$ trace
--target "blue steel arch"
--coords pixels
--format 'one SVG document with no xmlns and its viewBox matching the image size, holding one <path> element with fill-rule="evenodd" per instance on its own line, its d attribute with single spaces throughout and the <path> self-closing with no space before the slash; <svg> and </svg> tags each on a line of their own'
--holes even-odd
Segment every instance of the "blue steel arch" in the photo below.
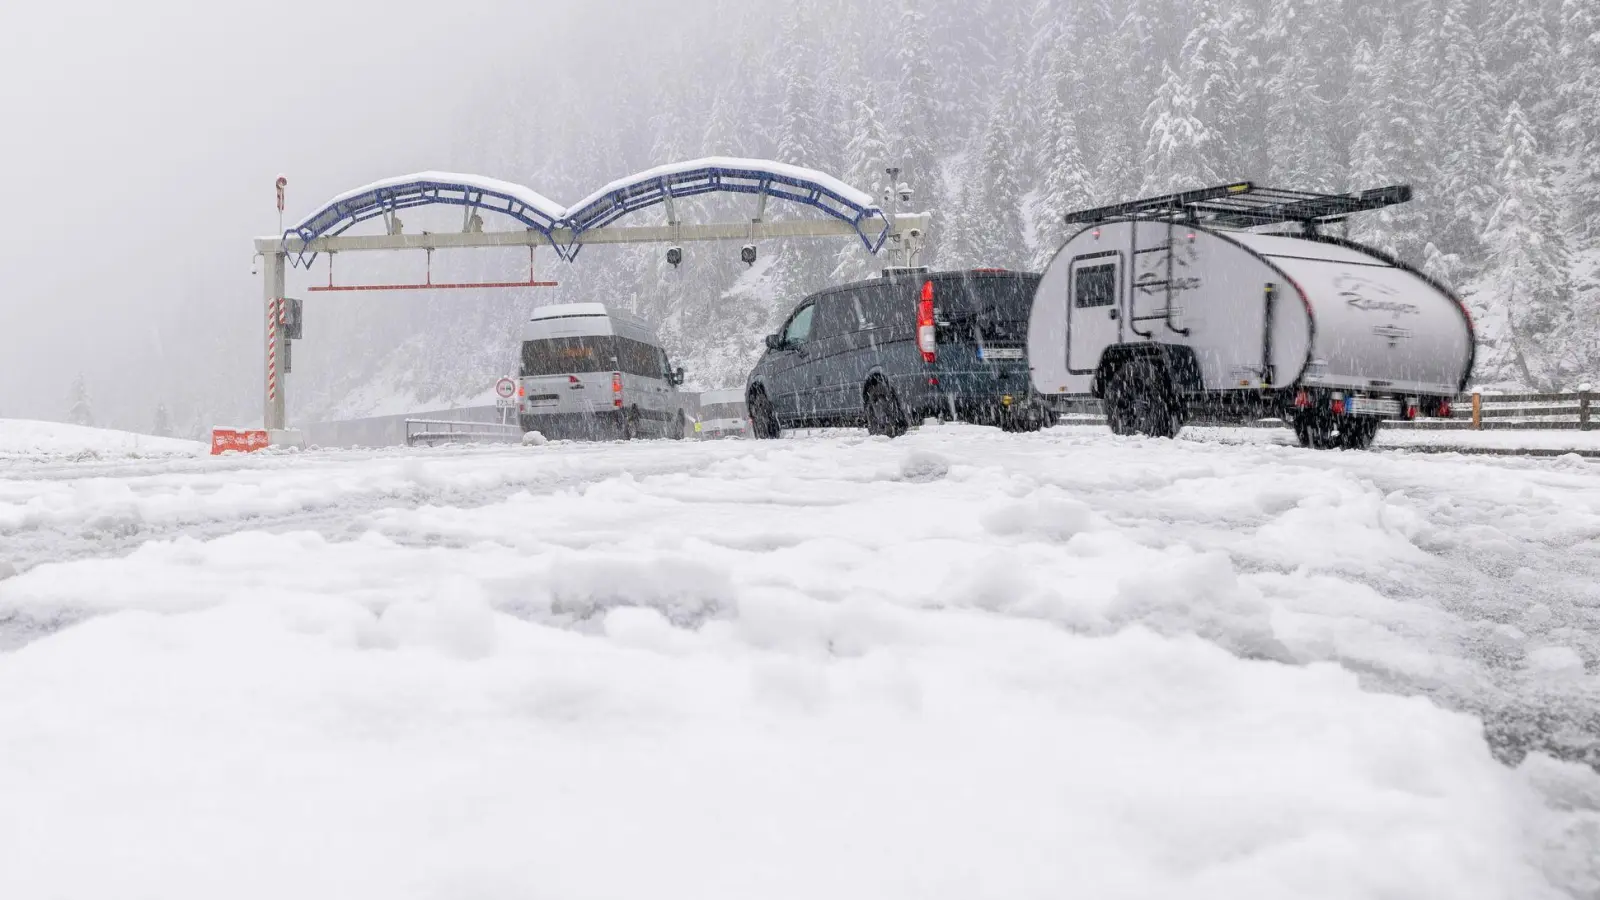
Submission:
<svg viewBox="0 0 1600 900">
<path fill-rule="evenodd" d="M 869 252 L 876 254 L 887 240 L 892 224 L 869 196 L 821 172 L 767 161 L 727 158 L 709 158 L 660 167 L 614 182 L 568 210 L 523 186 L 473 175 L 427 172 L 383 180 L 339 195 L 283 234 L 284 242 L 296 237 L 307 244 L 320 237 L 338 235 L 356 224 L 403 209 L 426 205 L 457 205 L 501 213 L 544 235 L 560 257 L 571 262 L 582 248 L 582 234 L 605 226 L 633 212 L 677 198 L 720 192 L 752 194 L 808 205 L 851 225 Z M 296 262 L 308 266 L 318 254 L 299 251 Z M 566 242 L 557 242 L 555 231 L 568 230 Z"/>
<path fill-rule="evenodd" d="M 383 180 L 340 195 L 284 233 L 284 240 L 297 237 L 308 243 L 319 237 L 336 235 L 361 222 L 407 208 L 426 205 L 456 205 L 502 213 L 550 239 L 552 231 L 560 225 L 565 209 L 522 186 L 477 176 L 448 173 L 427 172 Z M 317 255 L 313 252 L 308 260 L 303 249 L 296 261 L 307 266 Z M 551 245 L 561 254 L 562 248 L 551 238 Z"/>
<path fill-rule="evenodd" d="M 715 192 L 758 194 L 811 206 L 854 227 L 867 250 L 876 255 L 888 237 L 892 225 L 867 195 L 817 171 L 767 161 L 729 158 L 709 158 L 660 167 L 615 182 L 568 210 L 562 223 L 572 234 L 562 253 L 569 261 L 577 256 L 585 232 L 605 226 L 629 214 L 668 200 Z M 881 223 L 881 227 L 872 227 L 873 219 Z"/>
</svg>

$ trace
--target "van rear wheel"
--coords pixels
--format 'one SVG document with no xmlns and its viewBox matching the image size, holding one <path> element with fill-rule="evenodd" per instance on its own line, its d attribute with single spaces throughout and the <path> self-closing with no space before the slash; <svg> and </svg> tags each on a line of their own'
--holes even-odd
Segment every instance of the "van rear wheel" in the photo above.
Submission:
<svg viewBox="0 0 1600 900">
<path fill-rule="evenodd" d="M 1164 365 L 1152 359 L 1135 357 L 1123 363 L 1110 378 L 1104 393 L 1105 414 L 1112 433 L 1120 435 L 1138 434 L 1164 438 L 1175 438 L 1183 423 L 1182 406 Z"/>
<path fill-rule="evenodd" d="M 640 415 L 637 407 L 629 406 L 623 411 L 622 420 L 622 439 L 630 441 L 638 439 L 640 432 Z"/>
<path fill-rule="evenodd" d="M 872 435 L 881 435 L 893 438 L 904 435 L 908 429 L 907 418 L 892 388 L 880 381 L 873 381 L 865 389 L 864 403 L 867 432 Z"/>
</svg>

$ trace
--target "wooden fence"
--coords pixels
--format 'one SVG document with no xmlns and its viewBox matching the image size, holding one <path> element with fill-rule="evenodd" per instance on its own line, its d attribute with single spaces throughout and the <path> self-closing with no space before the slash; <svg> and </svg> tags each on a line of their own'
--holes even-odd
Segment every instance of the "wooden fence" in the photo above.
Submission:
<svg viewBox="0 0 1600 900">
<path fill-rule="evenodd" d="M 1429 430 L 1469 429 L 1474 430 L 1516 429 L 1521 430 L 1588 430 L 1596 426 L 1594 409 L 1600 393 L 1592 391 L 1562 393 L 1487 394 L 1483 393 L 1464 394 L 1452 401 L 1452 415 L 1448 418 L 1425 418 L 1414 420 L 1391 420 L 1385 424 L 1390 427 Z M 1104 422 L 1100 401 L 1090 397 L 1075 395 L 1056 399 L 1055 406 L 1066 423 L 1099 424 Z M 1246 423 L 1228 423 L 1267 427 L 1282 427 L 1282 420 L 1272 418 Z M 1198 416 L 1192 424 L 1206 424 L 1205 416 Z"/>
</svg>

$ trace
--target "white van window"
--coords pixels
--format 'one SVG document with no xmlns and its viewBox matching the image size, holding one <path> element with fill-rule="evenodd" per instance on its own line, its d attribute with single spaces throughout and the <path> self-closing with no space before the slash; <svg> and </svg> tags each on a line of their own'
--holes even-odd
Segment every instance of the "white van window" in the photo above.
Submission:
<svg viewBox="0 0 1600 900">
<path fill-rule="evenodd" d="M 552 338 L 524 341 L 522 347 L 522 376 L 536 376 L 611 371 L 616 368 L 614 340 L 611 336 L 581 336 Z"/>
</svg>

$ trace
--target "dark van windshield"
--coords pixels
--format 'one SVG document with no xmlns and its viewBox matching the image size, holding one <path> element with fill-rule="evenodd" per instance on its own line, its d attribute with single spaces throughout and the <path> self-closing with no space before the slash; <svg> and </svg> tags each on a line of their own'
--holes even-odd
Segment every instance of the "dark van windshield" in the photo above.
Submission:
<svg viewBox="0 0 1600 900">
<path fill-rule="evenodd" d="M 612 336 L 582 336 L 542 339 L 522 342 L 522 376 L 533 376 L 569 374 L 616 370 L 615 341 Z"/>
</svg>

